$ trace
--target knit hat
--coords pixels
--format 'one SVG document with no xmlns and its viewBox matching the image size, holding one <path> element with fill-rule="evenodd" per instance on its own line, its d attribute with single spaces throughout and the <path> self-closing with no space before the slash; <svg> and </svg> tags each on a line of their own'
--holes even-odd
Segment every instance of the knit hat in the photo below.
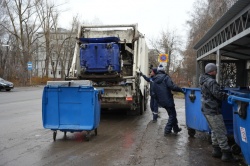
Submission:
<svg viewBox="0 0 250 166">
<path fill-rule="evenodd" d="M 209 73 L 213 71 L 216 71 L 217 69 L 216 65 L 213 63 L 208 63 L 205 67 L 205 73 Z"/>
<path fill-rule="evenodd" d="M 164 71 L 165 70 L 163 66 L 161 65 L 163 64 L 160 64 L 157 69 L 157 71 Z"/>
<path fill-rule="evenodd" d="M 157 68 L 152 68 L 152 70 L 156 75 L 157 71 Z"/>
</svg>

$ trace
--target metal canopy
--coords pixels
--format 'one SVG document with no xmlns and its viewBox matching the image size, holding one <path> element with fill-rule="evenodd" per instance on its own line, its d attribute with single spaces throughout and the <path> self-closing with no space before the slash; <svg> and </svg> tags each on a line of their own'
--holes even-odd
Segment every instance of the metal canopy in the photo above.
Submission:
<svg viewBox="0 0 250 166">
<path fill-rule="evenodd" d="M 197 50 L 197 61 L 201 60 L 207 56 L 211 54 L 215 54 L 219 49 L 220 53 L 220 56 L 224 56 L 237 59 L 248 60 L 250 59 L 250 0 L 238 0 L 213 26 L 204 36 L 194 47 L 195 50 Z"/>
</svg>

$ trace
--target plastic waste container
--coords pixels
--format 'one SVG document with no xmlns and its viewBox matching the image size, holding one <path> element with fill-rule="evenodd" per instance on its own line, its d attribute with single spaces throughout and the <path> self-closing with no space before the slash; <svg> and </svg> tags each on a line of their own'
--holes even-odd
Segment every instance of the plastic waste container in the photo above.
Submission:
<svg viewBox="0 0 250 166">
<path fill-rule="evenodd" d="M 232 95 L 245 98 L 250 98 L 250 90 L 246 89 L 241 89 L 237 90 L 229 90 L 229 94 Z"/>
<path fill-rule="evenodd" d="M 186 125 L 188 129 L 188 133 L 190 136 L 194 136 L 196 132 L 197 129 L 197 131 L 206 132 L 210 132 L 210 129 L 206 119 L 201 110 L 201 93 L 200 88 L 183 88 L 185 95 L 185 109 L 186 121 Z"/>
<path fill-rule="evenodd" d="M 80 64 L 82 69 L 84 69 L 84 72 L 89 73 L 105 73 L 116 72 L 120 73 L 121 72 L 120 63 L 120 46 L 118 42 L 120 39 L 116 37 L 108 37 L 106 38 L 80 38 L 80 41 L 84 43 L 80 45 Z"/>
<path fill-rule="evenodd" d="M 246 98 L 250 98 L 250 91 L 246 89 L 242 88 L 244 89 L 233 90 L 229 90 L 229 95 L 230 95 Z M 233 126 L 234 128 L 237 127 L 237 119 L 235 116 L 233 119 L 234 124 L 233 122 Z M 238 135 L 233 134 L 235 135 L 234 136 L 235 142 L 239 142 L 238 139 L 239 141 Z M 237 111 L 237 106 L 233 106 L 236 108 L 232 108 L 235 110 L 233 111 L 234 113 L 236 109 Z"/>
<path fill-rule="evenodd" d="M 186 120 L 186 124 L 188 129 L 188 133 L 191 137 L 195 135 L 195 130 L 203 132 L 209 132 L 211 131 L 208 124 L 206 119 L 203 114 L 201 110 L 201 92 L 200 88 L 183 88 L 185 95 L 185 106 Z M 226 101 L 222 101 L 222 107 L 221 109 L 224 122 L 227 129 L 227 132 L 228 136 L 233 135 L 233 110 L 231 105 L 225 100 Z M 222 90 L 226 93 L 228 93 L 230 89 L 231 90 L 240 89 L 238 88 L 226 88 Z"/>
<path fill-rule="evenodd" d="M 86 138 L 87 142 L 89 140 L 91 131 L 95 131 L 95 135 L 97 135 L 97 128 L 100 122 L 100 101 L 101 93 L 103 93 L 102 89 L 96 90 L 92 85 L 90 81 L 84 80 L 86 81 L 49 81 L 45 87 L 44 86 L 42 101 L 42 113 L 43 127 L 46 129 L 51 129 L 53 132 L 53 136 L 54 142 L 56 139 L 57 130 L 63 131 L 66 137 L 66 132 L 76 132 L 87 131 Z"/>
<path fill-rule="evenodd" d="M 225 125 L 227 129 L 227 133 L 228 135 L 232 135 L 232 136 L 234 135 L 233 126 L 234 126 L 233 121 L 233 109 L 231 104 L 229 104 L 227 100 L 223 100 L 225 101 L 222 101 L 221 111 Z M 235 88 L 230 88 L 228 87 L 221 90 L 228 94 L 230 94 L 234 91 L 238 91 L 242 88 L 239 87 Z"/>
<path fill-rule="evenodd" d="M 240 147 L 245 160 L 246 164 L 250 165 L 250 108 L 249 104 L 250 102 L 250 98 L 246 98 L 232 95 L 230 95 L 228 99 L 228 103 L 232 104 L 234 113 L 233 115 L 234 125 L 234 136 L 236 144 L 238 144 Z"/>
</svg>

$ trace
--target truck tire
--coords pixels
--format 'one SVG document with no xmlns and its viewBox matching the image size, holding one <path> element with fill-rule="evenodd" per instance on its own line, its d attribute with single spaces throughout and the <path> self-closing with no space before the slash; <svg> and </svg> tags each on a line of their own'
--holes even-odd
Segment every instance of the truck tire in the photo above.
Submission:
<svg viewBox="0 0 250 166">
<path fill-rule="evenodd" d="M 141 92 L 140 94 L 139 107 L 139 111 L 140 115 L 144 115 L 143 114 L 145 110 L 145 101 L 144 96 L 142 96 Z"/>
<path fill-rule="evenodd" d="M 138 115 L 142 115 L 144 111 L 144 103 L 143 96 L 141 94 L 141 92 L 138 100 L 137 107 L 135 111 L 135 114 Z"/>
<path fill-rule="evenodd" d="M 141 94 L 140 98 L 141 96 L 140 109 L 140 115 L 143 115 L 145 108 L 144 110 L 145 102 L 144 98 Z"/>
<path fill-rule="evenodd" d="M 148 110 L 147 109 L 147 105 L 148 99 L 146 90 L 144 88 L 144 94 L 143 98 L 144 102 L 144 111 Z"/>
</svg>

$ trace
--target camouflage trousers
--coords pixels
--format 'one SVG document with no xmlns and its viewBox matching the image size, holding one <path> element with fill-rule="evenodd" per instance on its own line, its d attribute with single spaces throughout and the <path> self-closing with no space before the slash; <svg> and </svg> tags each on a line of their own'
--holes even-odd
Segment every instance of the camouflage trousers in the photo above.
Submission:
<svg viewBox="0 0 250 166">
<path fill-rule="evenodd" d="M 213 147 L 219 146 L 220 147 L 222 151 L 230 151 L 230 148 L 228 144 L 228 139 L 226 135 L 227 133 L 226 127 L 224 122 L 223 117 L 220 113 L 219 115 L 205 115 L 206 118 L 208 122 L 209 126 L 211 130 L 211 135 L 212 143 Z"/>
</svg>

